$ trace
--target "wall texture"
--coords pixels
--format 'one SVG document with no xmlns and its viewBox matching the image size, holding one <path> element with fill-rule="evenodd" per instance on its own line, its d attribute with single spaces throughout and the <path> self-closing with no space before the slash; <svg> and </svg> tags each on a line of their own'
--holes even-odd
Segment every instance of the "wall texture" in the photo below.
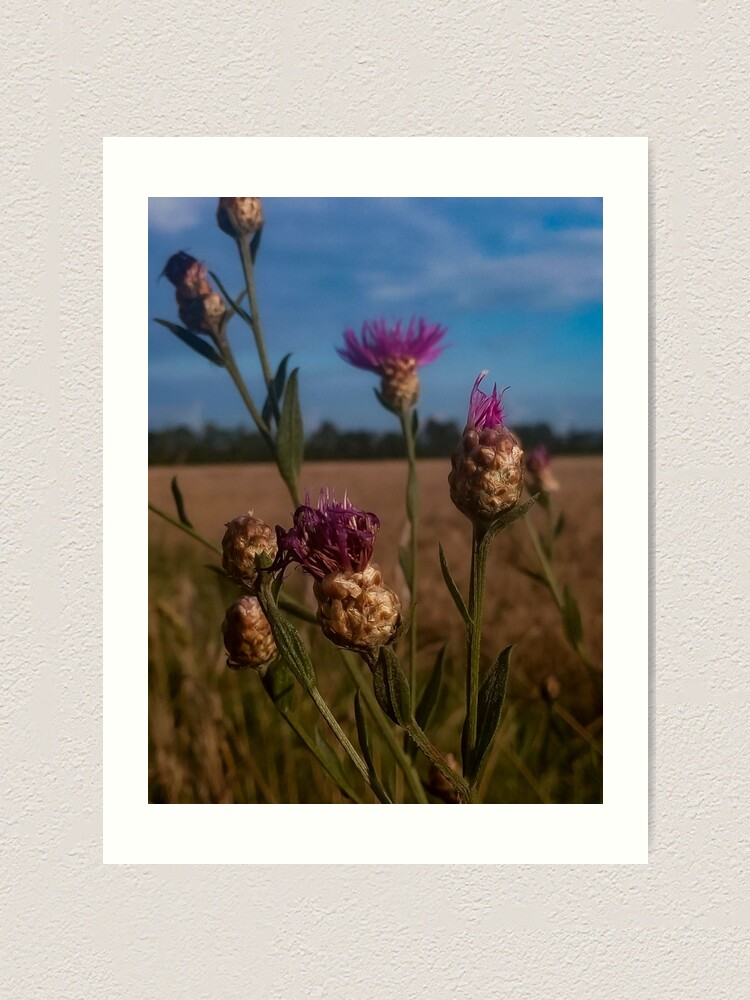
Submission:
<svg viewBox="0 0 750 1000">
<path fill-rule="evenodd" d="M 0 751 L 3 764 L 0 995 L 13 998 L 332 997 L 352 998 L 512 996 L 516 998 L 737 997 L 747 982 L 748 693 L 739 680 L 747 629 L 748 227 L 748 9 L 745 0 L 633 0 L 629 3 L 394 0 L 336 5 L 316 0 L 196 5 L 115 0 L 36 6 L 13 0 L 2 14 L 2 264 L 8 309 L 0 371 L 3 537 L 0 553 L 3 658 Z M 101 137 L 117 135 L 366 134 L 646 135 L 651 138 L 653 435 L 653 555 L 651 864 L 637 868 L 202 868 L 101 867 L 101 224 Z"/>
</svg>

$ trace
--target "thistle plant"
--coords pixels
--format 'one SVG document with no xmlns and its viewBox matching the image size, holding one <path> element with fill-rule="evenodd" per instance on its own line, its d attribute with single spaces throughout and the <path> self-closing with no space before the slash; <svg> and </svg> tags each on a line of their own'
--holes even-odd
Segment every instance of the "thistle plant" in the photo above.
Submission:
<svg viewBox="0 0 750 1000">
<path fill-rule="evenodd" d="M 565 527 L 564 514 L 555 512 L 554 497 L 560 490 L 560 484 L 554 472 L 552 456 L 544 445 L 538 445 L 525 457 L 526 487 L 536 494 L 538 505 L 546 513 L 546 530 L 540 533 L 529 518 L 524 523 L 536 557 L 536 566 L 521 565 L 521 570 L 546 588 L 558 609 L 565 637 L 593 678 L 597 687 L 601 690 L 601 673 L 594 668 L 585 647 L 582 622 L 577 601 L 569 585 L 560 583 L 555 566 L 555 554 L 556 544 Z"/>
<path fill-rule="evenodd" d="M 363 324 L 359 335 L 347 328 L 339 354 L 348 364 L 378 375 L 377 399 L 400 421 L 407 465 L 405 502 L 410 544 L 398 554 L 411 597 L 406 609 L 373 557 L 380 528 L 378 513 L 357 507 L 346 493 L 339 500 L 323 485 L 315 503 L 309 492 L 300 504 L 298 487 L 303 455 L 303 426 L 298 397 L 298 368 L 287 375 L 289 354 L 272 370 L 260 313 L 254 270 L 265 223 L 263 205 L 258 198 L 220 198 L 216 224 L 235 241 L 245 287 L 234 297 L 204 263 L 180 250 L 170 257 L 162 273 L 173 284 L 179 324 L 163 319 L 157 321 L 205 359 L 226 369 L 267 447 L 290 496 L 291 512 L 278 512 L 275 529 L 252 511 L 242 512 L 226 523 L 220 550 L 193 528 L 176 480 L 172 481 L 177 518 L 156 507 L 151 509 L 222 558 L 215 570 L 239 592 L 221 624 L 227 667 L 254 675 L 278 712 L 345 798 L 355 803 L 370 798 L 385 804 L 401 801 L 465 804 L 477 801 L 481 774 L 501 722 L 512 646 L 497 653 L 482 677 L 482 628 L 487 569 L 493 539 L 539 501 L 548 511 L 553 480 L 545 456 L 535 451 L 525 460 L 521 445 L 507 425 L 496 385 L 489 394 L 480 387 L 488 372 L 481 372 L 471 387 L 465 428 L 452 457 L 447 487 L 453 504 L 468 520 L 471 532 L 469 588 L 465 599 L 453 577 L 441 545 L 439 553 L 443 579 L 459 613 L 465 636 L 465 703 L 460 766 L 451 748 L 438 749 L 427 733 L 449 659 L 443 646 L 428 681 L 420 688 L 417 617 L 419 496 L 416 451 L 420 368 L 436 360 L 444 348 L 445 328 L 422 319 L 389 324 L 382 320 Z M 235 318 L 250 329 L 266 395 L 261 406 L 252 397 L 230 346 L 228 327 Z M 354 687 L 352 733 L 334 713 L 318 682 L 333 663 L 342 668 Z M 340 747 L 338 754 L 301 720 L 297 704 L 300 694 L 314 704 L 317 720 Z M 292 596 L 290 582 L 294 569 L 312 579 L 313 608 Z M 398 647 L 408 637 L 408 677 L 402 666 Z M 373 726 L 385 758 L 374 751 Z M 525 474 L 530 496 L 522 502 Z M 327 647 L 335 659 L 316 652 Z"/>
<path fill-rule="evenodd" d="M 351 327 L 344 332 L 345 347 L 337 349 L 340 356 L 352 366 L 374 373 L 380 377 L 380 389 L 374 393 L 383 407 L 398 417 L 404 439 L 407 463 L 407 479 L 405 496 L 406 514 L 409 526 L 409 546 L 400 550 L 400 562 L 410 594 L 409 671 L 411 698 L 417 697 L 418 655 L 417 603 L 418 599 L 418 544 L 419 490 L 416 461 L 416 440 L 419 424 L 416 406 L 420 395 L 419 368 L 436 360 L 444 349 L 443 339 L 447 330 L 437 324 L 430 324 L 423 318 L 412 318 L 405 328 L 400 320 L 391 326 L 383 319 L 364 323 L 359 338 Z"/>
</svg>

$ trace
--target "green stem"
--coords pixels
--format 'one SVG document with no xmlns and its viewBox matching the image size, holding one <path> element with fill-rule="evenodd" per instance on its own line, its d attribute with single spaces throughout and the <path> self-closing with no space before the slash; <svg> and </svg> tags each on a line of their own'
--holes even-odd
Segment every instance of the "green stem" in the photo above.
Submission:
<svg viewBox="0 0 750 1000">
<path fill-rule="evenodd" d="M 418 559 L 418 541 L 417 530 L 419 499 L 419 490 L 416 463 L 416 445 L 413 430 L 413 408 L 401 413 L 400 420 L 407 451 L 408 469 L 406 495 L 406 507 L 410 528 L 409 552 L 410 556 L 410 578 L 409 582 L 410 594 L 409 669 L 409 682 L 412 701 L 417 702 L 417 665 L 418 643 L 417 625 Z"/>
<path fill-rule="evenodd" d="M 364 677 L 357 665 L 352 654 L 342 651 L 342 657 L 346 669 L 360 692 L 385 742 L 402 772 L 417 802 L 423 804 L 428 802 L 424 789 L 412 761 L 404 751 L 394 731 L 379 706 L 371 685 Z"/>
<path fill-rule="evenodd" d="M 539 534 L 528 518 L 524 520 L 542 571 L 559 612 L 564 616 L 565 604 L 562 593 L 551 563 L 547 556 Z M 582 643 L 576 641 L 575 650 L 584 666 L 593 672 L 594 668 Z"/>
<path fill-rule="evenodd" d="M 254 276 L 254 267 L 248 241 L 244 236 L 238 236 L 236 240 L 241 260 L 246 283 L 252 321 L 252 329 L 258 354 L 260 361 L 266 386 L 270 393 L 273 376 L 267 354 L 263 335 Z M 277 420 L 279 415 L 275 401 L 273 402 Z"/>
<path fill-rule="evenodd" d="M 364 762 L 341 728 L 316 685 L 307 689 L 310 696 L 320 713 L 367 784 L 370 788 L 369 772 Z"/>
<path fill-rule="evenodd" d="M 259 431 L 266 441 L 274 458 L 276 457 L 275 450 L 269 428 L 253 400 L 240 372 L 226 337 L 218 342 L 226 367 Z"/>
<path fill-rule="evenodd" d="M 559 610 L 563 610 L 563 600 L 559 585 L 550 562 L 546 555 L 539 535 L 528 517 L 523 519 L 528 532 L 547 583 Z"/>
<path fill-rule="evenodd" d="M 237 388 L 261 435 L 265 441 L 278 467 L 278 456 L 277 449 L 269 428 L 254 402 L 251 396 L 237 365 L 225 335 L 221 340 L 217 341 L 227 369 Z M 295 509 L 299 505 L 299 496 L 296 483 L 291 483 L 282 475 L 284 481 Z"/>
<path fill-rule="evenodd" d="M 479 679 L 483 606 L 486 576 L 487 558 L 491 537 L 483 528 L 475 526 L 472 535 L 472 548 L 471 571 L 468 610 L 471 622 L 467 630 L 466 719 L 462 737 L 462 758 L 464 775 L 469 773 L 476 743 L 478 711 Z"/>
<path fill-rule="evenodd" d="M 342 781 L 341 777 L 336 775 L 319 751 L 315 743 L 290 710 L 281 708 L 277 705 L 277 710 L 308 750 L 315 758 L 341 792 L 353 802 L 360 805 L 362 800 L 347 782 Z"/>
<path fill-rule="evenodd" d="M 199 533 L 168 514 L 156 506 L 149 502 L 148 509 L 175 527 L 181 530 L 192 538 L 210 549 L 217 554 L 221 555 L 221 550 Z"/>
<path fill-rule="evenodd" d="M 421 751 L 455 789 L 463 803 L 470 803 L 475 801 L 474 793 L 467 782 L 451 767 L 443 756 L 432 743 L 416 722 L 412 720 L 405 728 L 410 737 Z"/>
</svg>

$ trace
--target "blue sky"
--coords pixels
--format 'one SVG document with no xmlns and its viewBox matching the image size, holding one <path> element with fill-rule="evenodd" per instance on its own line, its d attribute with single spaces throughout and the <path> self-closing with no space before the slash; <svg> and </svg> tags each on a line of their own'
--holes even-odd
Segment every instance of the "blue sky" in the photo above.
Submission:
<svg viewBox="0 0 750 1000">
<path fill-rule="evenodd" d="M 448 347 L 438 361 L 422 370 L 421 416 L 464 421 L 473 378 L 485 367 L 500 387 L 511 386 L 504 399 L 509 425 L 547 420 L 558 430 L 602 428 L 602 204 L 601 199 L 341 199 L 264 199 L 266 223 L 256 269 L 261 314 L 273 366 L 289 351 L 300 370 L 301 399 L 308 431 L 328 419 L 345 428 L 394 428 L 394 418 L 380 407 L 372 393 L 378 378 L 347 366 L 334 351 L 345 328 L 372 318 L 406 319 L 415 314 L 448 327 Z M 177 320 L 173 286 L 158 276 L 170 254 L 183 249 L 205 262 L 236 295 L 244 285 L 234 243 L 215 226 L 216 199 L 158 199 L 149 201 L 149 427 L 156 429 L 182 423 L 198 428 L 208 420 L 228 427 L 250 422 L 225 372 L 205 361 L 152 321 L 155 316 Z M 228 329 L 235 354 L 257 399 L 263 398 L 250 330 L 236 317 Z"/>
</svg>

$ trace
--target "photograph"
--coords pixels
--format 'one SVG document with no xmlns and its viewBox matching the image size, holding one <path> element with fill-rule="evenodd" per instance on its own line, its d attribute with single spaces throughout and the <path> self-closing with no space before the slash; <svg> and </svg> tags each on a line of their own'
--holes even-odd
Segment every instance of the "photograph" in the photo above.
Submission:
<svg viewBox="0 0 750 1000">
<path fill-rule="evenodd" d="M 604 741 L 603 566 L 603 197 L 214 197 L 148 198 L 148 800 L 150 804 L 354 805 L 595 804 L 603 802 Z"/>
</svg>

